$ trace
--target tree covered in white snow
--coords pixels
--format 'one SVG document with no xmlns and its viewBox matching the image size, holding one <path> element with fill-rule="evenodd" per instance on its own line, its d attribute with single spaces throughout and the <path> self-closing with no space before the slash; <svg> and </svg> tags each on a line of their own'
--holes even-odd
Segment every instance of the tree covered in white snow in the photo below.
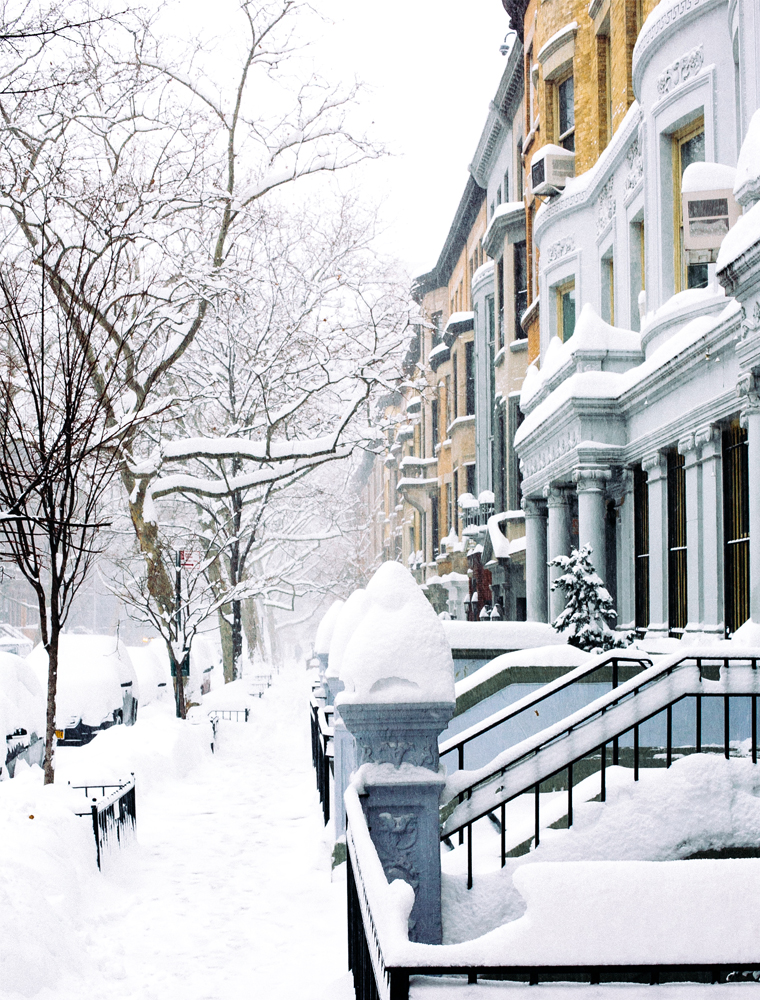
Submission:
<svg viewBox="0 0 760 1000">
<path fill-rule="evenodd" d="M 160 34 L 160 21 L 130 9 L 109 20 L 93 16 L 89 6 L 68 5 L 70 28 L 20 52 L 0 50 L 0 75 L 13 73 L 13 85 L 0 93 L 0 240 L 5 252 L 38 270 L 62 309 L 73 308 L 91 317 L 103 334 L 103 346 L 92 362 L 92 383 L 102 386 L 107 424 L 127 427 L 119 471 L 137 544 L 144 559 L 146 589 L 165 624 L 175 619 L 175 586 L 153 500 L 177 493 L 229 505 L 225 545 L 230 590 L 240 586 L 244 496 L 264 497 L 329 460 L 350 453 L 353 441 L 346 439 L 375 384 L 386 379 L 390 343 L 401 327 L 395 290 L 387 294 L 363 236 L 364 268 L 344 266 L 341 254 L 358 249 L 341 236 L 343 220 L 339 215 L 332 235 L 316 215 L 301 220 L 302 234 L 272 224 L 274 198 L 297 180 L 335 173 L 380 152 L 372 143 L 349 132 L 344 119 L 357 87 L 334 85 L 289 63 L 313 10 L 293 0 L 257 3 L 239 0 L 231 50 L 219 80 L 219 53 Z M 258 398 L 252 409 L 241 385 L 234 388 L 239 403 L 225 411 L 220 386 L 234 361 Z M 96 300 L 74 281 L 80 267 L 105 294 Z M 292 249 L 294 236 L 302 259 L 278 255 L 277 241 Z M 40 253 L 43 228 L 49 251 Z M 217 364 L 209 384 L 209 357 Z M 188 414 L 204 406 L 203 420 Z M 144 418 L 156 414 L 147 430 Z"/>
<path fill-rule="evenodd" d="M 552 584 L 551 590 L 563 590 L 566 606 L 552 624 L 558 632 L 569 631 L 569 643 L 584 650 L 606 650 L 627 646 L 631 640 L 631 634 L 622 635 L 611 627 L 618 617 L 612 599 L 603 582 L 595 570 L 591 561 L 592 546 L 584 545 L 580 550 L 574 549 L 570 556 L 557 556 L 548 565 L 560 567 L 563 572 Z"/>
</svg>

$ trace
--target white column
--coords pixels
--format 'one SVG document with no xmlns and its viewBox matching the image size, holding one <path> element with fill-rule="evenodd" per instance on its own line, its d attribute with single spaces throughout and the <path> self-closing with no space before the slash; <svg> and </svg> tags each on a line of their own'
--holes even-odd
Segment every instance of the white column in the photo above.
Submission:
<svg viewBox="0 0 760 1000">
<path fill-rule="evenodd" d="M 698 454 L 694 434 L 690 433 L 678 441 L 678 452 L 684 456 L 684 466 L 687 558 L 686 563 L 687 585 L 687 621 L 685 632 L 701 632 L 700 581 L 699 569 L 702 558 L 702 542 L 700 530 L 700 502 Z"/>
<path fill-rule="evenodd" d="M 760 395 L 754 392 L 748 396 L 748 402 L 743 411 L 748 433 L 749 514 L 750 546 L 750 606 L 751 620 L 760 625 Z"/>
<path fill-rule="evenodd" d="M 577 485 L 578 503 L 579 546 L 591 545 L 591 562 L 602 580 L 606 585 L 606 520 L 605 516 L 606 494 L 606 483 L 610 477 L 610 470 L 598 467 L 576 469 L 572 476 Z"/>
<path fill-rule="evenodd" d="M 700 462 L 701 512 L 700 532 L 702 541 L 700 553 L 699 582 L 701 598 L 701 618 L 703 631 L 718 638 L 724 638 L 723 516 L 722 473 L 722 445 L 720 429 L 714 425 L 708 425 L 696 431 L 696 444 L 701 448 Z"/>
<path fill-rule="evenodd" d="M 571 543 L 570 497 L 565 489 L 554 487 L 546 487 L 543 492 L 547 500 L 548 516 L 548 562 L 561 555 L 569 555 Z M 551 585 L 563 573 L 560 567 L 550 565 L 549 570 L 550 591 L 549 595 L 550 611 L 550 620 L 554 621 L 563 610 L 565 604 L 563 592 L 559 589 L 551 591 Z"/>
<path fill-rule="evenodd" d="M 617 628 L 623 631 L 627 631 L 635 627 L 635 532 L 633 482 L 633 472 L 629 469 L 623 469 L 621 474 L 616 538 L 617 564 Z"/>
<path fill-rule="evenodd" d="M 656 636 L 667 635 L 669 614 L 668 599 L 667 505 L 667 465 L 665 456 L 657 452 L 643 458 L 642 467 L 648 477 L 649 549 L 649 587 L 650 621 L 647 633 Z"/>
<path fill-rule="evenodd" d="M 546 508 L 541 500 L 523 498 L 521 504 L 525 514 L 526 554 L 526 576 L 527 620 L 546 622 L 548 615 Z"/>
</svg>

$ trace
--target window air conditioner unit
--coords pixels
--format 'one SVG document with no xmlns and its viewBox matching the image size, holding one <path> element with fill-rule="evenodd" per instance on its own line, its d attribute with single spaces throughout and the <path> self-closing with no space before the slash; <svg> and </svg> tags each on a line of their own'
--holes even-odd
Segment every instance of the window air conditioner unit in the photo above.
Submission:
<svg viewBox="0 0 760 1000">
<path fill-rule="evenodd" d="M 553 144 L 547 144 L 535 153 L 531 161 L 531 188 L 533 193 L 539 195 L 553 195 L 559 193 L 565 186 L 567 179 L 575 176 L 575 153 Z"/>
<path fill-rule="evenodd" d="M 725 235 L 740 217 L 742 210 L 733 195 L 735 172 L 734 168 L 720 164 L 697 162 L 689 165 L 684 172 L 682 180 L 683 224 L 683 244 L 688 264 L 712 263 L 717 260 L 718 251 Z"/>
</svg>

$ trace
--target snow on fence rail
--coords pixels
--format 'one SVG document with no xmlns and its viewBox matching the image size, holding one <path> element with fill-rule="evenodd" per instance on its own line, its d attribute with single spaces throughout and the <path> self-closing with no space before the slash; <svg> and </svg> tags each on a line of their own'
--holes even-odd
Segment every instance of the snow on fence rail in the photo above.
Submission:
<svg viewBox="0 0 760 1000">
<path fill-rule="evenodd" d="M 760 875 L 741 858 L 700 862 L 593 862 L 598 891 L 585 901 L 582 890 L 590 870 L 582 863 L 536 864 L 520 869 L 529 912 L 524 917 L 510 921 L 479 937 L 456 944 L 429 945 L 408 941 L 407 921 L 415 898 L 412 886 L 398 878 L 389 883 L 367 826 L 357 790 L 353 785 L 346 792 L 348 866 L 347 889 L 349 961 L 357 1000 L 409 1000 L 410 988 L 433 976 L 441 993 L 449 981 L 456 990 L 464 977 L 471 985 L 483 980 L 521 982 L 532 985 L 542 982 L 633 983 L 656 984 L 670 982 L 720 983 L 752 978 L 760 968 L 754 900 Z M 648 890 L 631 913 L 633 934 L 620 927 L 620 912 L 627 913 L 623 900 L 632 896 L 629 883 L 643 882 Z M 557 917 L 556 879 L 563 877 L 572 894 Z M 718 919 L 721 933 L 704 917 L 722 894 L 725 899 Z M 653 951 L 636 945 L 642 927 L 660 943 Z M 580 931 L 566 915 L 573 906 L 586 906 Z M 599 925 L 593 918 L 600 905 L 606 928 L 598 945 Z M 675 902 L 662 888 L 678 883 Z M 687 924 L 674 937 L 678 914 Z"/>
<path fill-rule="evenodd" d="M 101 799 L 93 797 L 90 808 L 85 811 L 74 811 L 77 816 L 91 816 L 96 846 L 98 868 L 102 870 L 104 859 L 108 854 L 134 840 L 136 829 L 136 805 L 134 772 L 128 781 L 117 784 L 98 784 L 69 786 L 74 790 L 83 790 L 87 798 L 91 789 L 101 789 Z"/>
</svg>

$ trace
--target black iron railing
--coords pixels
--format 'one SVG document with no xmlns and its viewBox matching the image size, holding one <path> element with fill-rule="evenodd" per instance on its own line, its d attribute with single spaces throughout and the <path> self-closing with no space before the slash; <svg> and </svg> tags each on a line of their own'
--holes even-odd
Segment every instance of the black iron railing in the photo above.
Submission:
<svg viewBox="0 0 760 1000">
<path fill-rule="evenodd" d="M 330 724 L 333 712 L 332 706 L 325 706 L 317 700 L 312 699 L 310 708 L 312 747 L 312 759 L 315 770 L 317 787 L 322 807 L 325 825 L 330 820 L 330 798 L 331 776 L 334 769 L 334 755 L 333 730 Z"/>
<path fill-rule="evenodd" d="M 249 719 L 249 708 L 236 710 L 234 709 L 213 709 L 208 712 L 208 717 L 211 722 L 221 720 L 243 722 L 247 723 Z"/>
<path fill-rule="evenodd" d="M 136 832 L 136 805 L 134 772 L 129 781 L 116 784 L 104 784 L 69 786 L 75 790 L 82 790 L 87 798 L 92 789 L 100 789 L 101 798 L 92 797 L 90 809 L 84 811 L 75 811 L 77 816 L 91 816 L 96 846 L 97 867 L 101 870 L 106 854 L 125 845 L 133 840 Z"/>
<path fill-rule="evenodd" d="M 652 666 L 652 660 L 644 656 L 637 657 L 622 655 L 616 652 L 611 652 L 598 657 L 592 656 L 588 662 L 584 663 L 512 704 L 502 709 L 458 734 L 442 742 L 439 747 L 439 754 L 442 759 L 448 754 L 457 753 L 458 770 L 465 770 L 465 746 L 492 730 L 529 712 L 535 712 L 537 706 L 562 691 L 579 684 L 588 683 L 591 678 L 605 681 L 609 679 L 613 690 L 618 687 L 619 683 Z"/>
<path fill-rule="evenodd" d="M 496 758 L 492 766 L 460 776 L 467 784 L 457 783 L 455 796 L 442 810 L 441 839 L 449 843 L 452 835 L 467 836 L 468 888 L 472 886 L 472 824 L 488 815 L 501 833 L 501 865 L 506 864 L 506 806 L 511 800 L 530 792 L 534 794 L 534 847 L 540 843 L 540 785 L 565 771 L 567 794 L 567 826 L 573 823 L 573 768 L 593 755 L 599 755 L 600 799 L 606 801 L 607 747 L 612 746 L 612 764 L 619 764 L 621 738 L 631 733 L 634 780 L 638 780 L 641 761 L 640 726 L 659 715 L 665 715 L 664 764 L 669 768 L 673 759 L 673 706 L 691 696 L 695 702 L 694 747 L 678 747 L 685 752 L 702 752 L 702 702 L 704 698 L 723 698 L 723 754 L 729 756 L 730 699 L 751 699 L 749 733 L 752 761 L 757 763 L 757 697 L 760 692 L 760 675 L 757 670 L 758 658 L 750 655 L 716 657 L 687 654 L 679 658 L 671 657 L 665 662 L 628 681 L 556 725 L 551 726 Z M 745 669 L 735 666 L 731 672 L 730 664 L 745 664 Z M 649 766 L 655 763 L 649 754 Z"/>
</svg>

